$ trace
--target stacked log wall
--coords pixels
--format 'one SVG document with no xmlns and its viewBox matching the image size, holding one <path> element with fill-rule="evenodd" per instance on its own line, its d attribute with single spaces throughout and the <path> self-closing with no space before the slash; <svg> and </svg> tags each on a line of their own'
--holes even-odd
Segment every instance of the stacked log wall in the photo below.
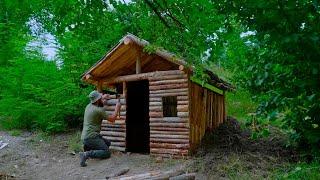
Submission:
<svg viewBox="0 0 320 180">
<path fill-rule="evenodd" d="M 189 115 L 188 78 L 186 74 L 182 71 L 168 71 L 168 73 L 161 76 L 151 77 L 148 78 L 149 82 L 149 106 L 150 128 L 150 153 L 151 155 L 167 157 L 180 157 L 187 156 L 189 152 Z M 167 96 L 177 96 L 177 117 L 164 117 L 163 110 L 162 98 Z"/>
<path fill-rule="evenodd" d="M 119 99 L 120 99 L 121 106 L 120 113 L 120 118 L 118 115 L 116 121 L 113 123 L 108 122 L 110 121 L 104 120 L 102 121 L 101 130 L 100 134 L 105 138 L 111 141 L 111 144 L 110 149 L 118 150 L 121 151 L 125 151 L 126 145 L 126 122 L 125 124 L 126 116 L 126 101 L 123 95 L 120 95 Z M 106 105 L 107 113 L 109 114 L 113 114 L 115 109 L 115 106 L 118 101 L 118 100 L 115 95 L 111 95 L 109 100 L 107 102 L 107 107 Z"/>
<path fill-rule="evenodd" d="M 190 106 L 190 144 L 191 148 L 190 149 L 192 153 L 197 148 L 206 132 L 211 131 L 218 127 L 222 123 L 223 123 L 226 117 L 225 112 L 225 99 L 224 95 L 219 94 L 200 86 L 200 85 L 196 84 L 189 80 Z"/>
</svg>

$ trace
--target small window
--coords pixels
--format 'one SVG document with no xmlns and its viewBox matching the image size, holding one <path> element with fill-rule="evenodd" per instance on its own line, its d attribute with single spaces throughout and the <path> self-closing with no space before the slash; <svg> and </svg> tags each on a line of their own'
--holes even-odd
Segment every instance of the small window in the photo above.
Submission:
<svg viewBox="0 0 320 180">
<path fill-rule="evenodd" d="M 166 117 L 177 117 L 177 97 L 175 96 L 170 96 L 166 97 L 162 97 L 163 112 L 163 116 Z"/>
</svg>

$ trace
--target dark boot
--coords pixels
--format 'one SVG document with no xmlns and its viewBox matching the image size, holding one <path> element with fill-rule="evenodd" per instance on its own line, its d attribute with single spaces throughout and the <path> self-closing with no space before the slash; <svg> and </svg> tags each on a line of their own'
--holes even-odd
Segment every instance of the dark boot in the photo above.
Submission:
<svg viewBox="0 0 320 180">
<path fill-rule="evenodd" d="M 88 160 L 88 153 L 86 152 L 81 152 L 79 153 L 80 157 L 80 166 L 83 167 L 87 166 L 86 163 L 87 158 Z"/>
</svg>

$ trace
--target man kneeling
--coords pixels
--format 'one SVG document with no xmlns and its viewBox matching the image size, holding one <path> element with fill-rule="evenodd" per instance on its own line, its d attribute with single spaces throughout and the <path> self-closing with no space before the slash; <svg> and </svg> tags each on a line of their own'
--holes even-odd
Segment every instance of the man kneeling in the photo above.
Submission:
<svg viewBox="0 0 320 180">
<path fill-rule="evenodd" d="M 119 112 L 121 106 L 119 102 L 116 105 L 113 115 L 108 115 L 104 108 L 104 101 L 106 101 L 109 95 L 103 95 L 96 91 L 92 91 L 89 95 L 90 103 L 86 107 L 84 115 L 83 129 L 82 132 L 81 139 L 84 145 L 84 152 L 80 152 L 80 166 L 82 167 L 86 166 L 86 160 L 89 158 L 100 158 L 102 159 L 109 158 L 111 154 L 109 150 L 110 141 L 103 139 L 100 133 L 101 125 L 103 118 L 113 123 L 116 119 L 117 115 Z"/>
</svg>

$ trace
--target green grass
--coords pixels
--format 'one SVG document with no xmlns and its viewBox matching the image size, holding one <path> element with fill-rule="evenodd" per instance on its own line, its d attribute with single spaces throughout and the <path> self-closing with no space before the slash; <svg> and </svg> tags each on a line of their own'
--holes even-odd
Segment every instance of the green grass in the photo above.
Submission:
<svg viewBox="0 0 320 180">
<path fill-rule="evenodd" d="M 226 98 L 227 114 L 230 116 L 234 117 L 242 123 L 246 120 L 250 118 L 250 113 L 254 113 L 255 112 L 258 105 L 251 99 L 251 94 L 243 90 L 240 89 L 233 92 L 226 93 Z"/>
<path fill-rule="evenodd" d="M 74 133 L 68 141 L 68 151 L 71 152 L 77 153 L 81 151 L 82 151 L 82 144 L 80 138 L 81 140 L 81 133 L 82 132 L 78 131 Z"/>
<path fill-rule="evenodd" d="M 10 131 L 9 130 L 9 134 L 12 136 L 20 136 L 22 133 L 22 131 L 17 129 L 14 129 Z"/>
<path fill-rule="evenodd" d="M 312 180 L 316 180 L 320 179 L 320 162 L 318 161 L 316 161 L 309 164 L 303 162 L 295 164 L 291 164 L 285 167 L 274 172 L 274 173 L 271 178 L 272 179 L 286 180 L 305 179 Z"/>
</svg>

